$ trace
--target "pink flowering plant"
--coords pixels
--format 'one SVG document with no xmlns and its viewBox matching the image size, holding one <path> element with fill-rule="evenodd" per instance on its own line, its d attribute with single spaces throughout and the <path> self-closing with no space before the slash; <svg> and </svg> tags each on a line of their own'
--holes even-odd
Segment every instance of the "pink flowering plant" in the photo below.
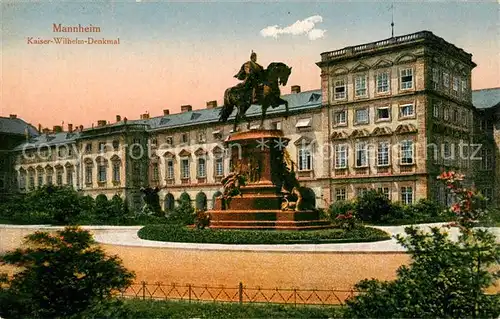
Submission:
<svg viewBox="0 0 500 319">
<path fill-rule="evenodd" d="M 350 230 L 354 229 L 357 225 L 357 219 L 354 210 L 350 210 L 343 214 L 340 214 L 335 218 L 335 222 L 337 226 L 345 230 Z"/>
<path fill-rule="evenodd" d="M 466 188 L 462 186 L 462 182 L 464 179 L 464 175 L 453 171 L 448 172 L 444 172 L 437 177 L 437 179 L 445 183 L 447 190 L 456 197 L 456 202 L 451 205 L 450 209 L 456 216 L 456 222 L 452 224 L 462 228 L 469 229 L 473 227 L 487 212 L 484 208 L 485 198 L 480 193 Z"/>
</svg>

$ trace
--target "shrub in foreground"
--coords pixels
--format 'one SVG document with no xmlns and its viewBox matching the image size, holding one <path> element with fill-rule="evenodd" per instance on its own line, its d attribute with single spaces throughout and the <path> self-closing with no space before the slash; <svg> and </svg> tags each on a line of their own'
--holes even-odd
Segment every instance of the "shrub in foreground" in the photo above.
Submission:
<svg viewBox="0 0 500 319">
<path fill-rule="evenodd" d="M 10 279 L 3 277 L 5 287 L 0 290 L 0 316 L 7 318 L 68 318 L 77 317 L 90 318 L 81 314 L 86 313 L 96 315 L 119 310 L 117 303 L 112 297 L 113 292 L 128 287 L 135 275 L 124 268 L 120 259 L 115 256 L 107 256 L 104 252 L 95 242 L 89 232 L 75 227 L 68 227 L 52 234 L 47 232 L 36 232 L 26 237 L 27 248 L 20 248 L 7 253 L 0 257 L 0 263 L 21 267 L 20 271 Z"/>
</svg>

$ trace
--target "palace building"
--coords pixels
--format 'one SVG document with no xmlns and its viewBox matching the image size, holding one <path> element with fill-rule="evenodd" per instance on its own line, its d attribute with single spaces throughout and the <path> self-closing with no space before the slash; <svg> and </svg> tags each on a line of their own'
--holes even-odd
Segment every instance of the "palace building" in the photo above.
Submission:
<svg viewBox="0 0 500 319">
<path fill-rule="evenodd" d="M 411 34 L 323 53 L 317 65 L 321 70 L 321 89 L 303 92 L 297 84 L 282 98 L 289 102 L 289 117 L 285 119 L 284 106 L 268 110 L 268 117 L 264 123 L 265 129 L 281 129 L 290 140 L 287 150 L 296 163 L 297 176 L 302 185 L 314 189 L 318 208 L 335 201 L 351 199 L 370 189 L 380 190 L 392 200 L 408 204 L 426 197 L 444 203 L 451 200 L 436 178 L 442 170 L 461 171 L 467 176 L 467 183 L 479 189 L 494 202 L 499 203 L 500 166 L 495 161 L 499 157 L 500 135 L 500 88 L 471 91 L 472 55 L 426 30 Z M 214 197 L 220 195 L 222 177 L 228 173 L 230 164 L 223 141 L 231 134 L 232 124 L 218 122 L 220 106 L 210 100 L 203 109 L 194 109 L 189 105 L 182 106 L 179 114 L 171 114 L 166 110 L 159 116 L 141 115 L 139 119 L 129 120 L 118 115 L 114 122 L 100 121 L 90 128 L 68 126 L 65 132 L 59 127 L 37 133 L 28 123 L 29 134 L 9 145 L 10 163 L 4 174 L 4 191 L 26 191 L 45 184 L 70 185 L 84 194 L 94 196 L 103 194 L 110 198 L 115 195 L 125 198 L 132 208 L 142 207 L 141 187 L 159 187 L 162 208 L 171 210 L 182 192 L 187 192 L 191 198 L 206 197 L 210 209 Z M 254 104 L 247 113 L 253 130 L 259 126 L 260 107 Z"/>
</svg>

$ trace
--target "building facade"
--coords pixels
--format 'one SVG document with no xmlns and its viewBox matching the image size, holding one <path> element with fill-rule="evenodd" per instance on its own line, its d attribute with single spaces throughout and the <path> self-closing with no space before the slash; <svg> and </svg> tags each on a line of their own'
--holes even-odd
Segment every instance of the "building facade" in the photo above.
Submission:
<svg viewBox="0 0 500 319">
<path fill-rule="evenodd" d="M 286 120 L 284 106 L 269 110 L 264 125 L 266 129 L 281 129 L 290 140 L 287 150 L 296 163 L 297 176 L 302 185 L 312 188 L 317 196 L 317 205 L 322 208 L 335 201 L 352 199 L 370 189 L 380 190 L 392 200 L 409 204 L 425 197 L 445 203 L 451 200 L 435 178 L 442 170 L 463 171 L 471 185 L 475 185 L 494 200 L 498 200 L 499 169 L 494 159 L 498 157 L 500 138 L 498 96 L 499 89 L 491 89 L 488 94 L 471 91 L 471 70 L 475 67 L 471 55 L 427 31 L 412 34 L 324 53 L 317 64 L 321 69 L 321 90 L 301 92 L 299 86 L 292 86 L 292 92 L 283 96 L 289 103 L 289 114 Z M 232 131 L 232 123 L 219 123 L 219 108 L 216 101 L 208 101 L 206 108 L 193 110 L 190 105 L 181 106 L 181 113 L 172 114 L 166 109 L 161 116 L 153 117 L 143 113 L 137 121 L 118 118 L 112 123 L 101 121 L 91 128 L 68 126 L 67 131 L 45 132 L 14 148 L 11 153 L 20 191 L 26 191 L 45 184 L 70 185 L 84 194 L 95 196 L 103 194 L 110 198 L 116 195 L 125 198 L 130 206 L 136 209 L 142 206 L 140 187 L 159 187 L 162 207 L 166 210 L 172 209 L 181 193 L 186 192 L 193 199 L 200 196 L 208 198 L 208 208 L 212 207 L 213 198 L 221 193 L 221 180 L 229 171 L 230 163 L 223 142 Z M 247 113 L 253 129 L 259 122 L 260 106 L 253 105 Z M 482 141 L 487 147 L 480 149 L 487 156 L 473 159 L 473 145 Z M 480 100 L 481 106 L 474 107 L 474 98 Z M 486 164 L 484 171 L 476 168 Z"/>
</svg>

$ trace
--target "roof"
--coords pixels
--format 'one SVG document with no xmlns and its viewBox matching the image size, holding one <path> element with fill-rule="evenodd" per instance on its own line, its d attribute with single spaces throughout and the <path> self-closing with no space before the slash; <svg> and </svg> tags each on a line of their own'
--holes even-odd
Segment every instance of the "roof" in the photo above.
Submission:
<svg viewBox="0 0 500 319">
<path fill-rule="evenodd" d="M 187 112 L 152 118 L 148 120 L 151 130 L 155 130 L 205 124 L 211 123 L 215 123 L 219 121 L 219 113 L 222 107 L 215 107 L 217 108 L 194 110 Z M 289 102 L 289 112 L 297 111 L 298 109 L 305 110 L 321 106 L 322 101 L 321 96 L 321 90 L 312 90 L 299 93 L 288 94 L 281 97 L 285 100 Z M 252 105 L 246 112 L 247 117 L 257 116 L 257 115 L 261 114 L 261 105 Z M 283 105 L 273 109 L 272 107 L 267 110 L 267 115 L 279 114 L 285 112 L 285 106 Z M 234 119 L 236 113 L 235 109 L 229 119 L 230 120 Z"/>
<path fill-rule="evenodd" d="M 500 87 L 496 88 L 492 88 L 476 90 L 472 90 L 472 102 L 475 107 L 479 109 L 484 109 L 493 107 L 500 104 Z"/>
<path fill-rule="evenodd" d="M 25 135 L 26 131 L 24 130 L 28 129 L 28 133 L 30 137 L 33 136 L 37 136 L 38 134 L 37 130 L 32 125 L 27 123 L 23 120 L 19 118 L 0 117 L 0 133 L 12 134 L 19 135 Z"/>
<path fill-rule="evenodd" d="M 53 146 L 61 144 L 66 144 L 71 143 L 75 141 L 80 137 L 81 132 L 71 132 L 73 133 L 65 132 L 59 132 L 61 133 L 43 134 L 38 136 L 30 139 L 29 142 L 22 144 L 13 149 L 15 151 L 19 151 L 24 149 L 35 148 L 33 147 L 44 145 Z"/>
</svg>

